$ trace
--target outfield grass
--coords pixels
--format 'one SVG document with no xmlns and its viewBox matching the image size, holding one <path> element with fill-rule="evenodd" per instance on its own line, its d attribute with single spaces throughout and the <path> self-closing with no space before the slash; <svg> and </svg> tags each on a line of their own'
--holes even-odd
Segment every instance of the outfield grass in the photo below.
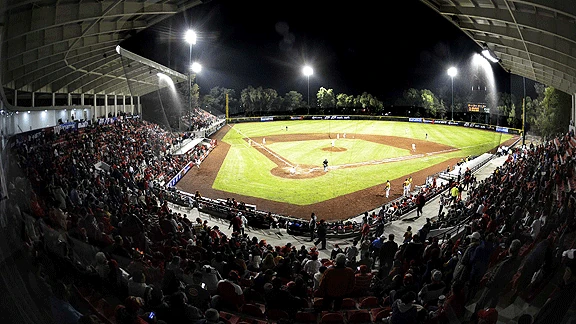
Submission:
<svg viewBox="0 0 576 324">
<path fill-rule="evenodd" d="M 297 121 L 235 124 L 222 140 L 231 146 L 214 183 L 212 188 L 228 192 L 299 205 L 307 205 L 323 201 L 377 185 L 383 184 L 387 179 L 391 180 L 405 176 L 446 161 L 471 155 L 479 155 L 510 139 L 511 135 L 454 126 L 399 122 L 375 121 L 325 121 Z M 288 134 L 319 134 L 367 134 L 406 137 L 424 140 L 427 132 L 429 141 L 459 148 L 460 150 L 406 161 L 364 165 L 359 167 L 331 170 L 322 176 L 308 179 L 292 179 L 274 176 L 270 171 L 277 166 L 254 147 L 250 147 L 243 138 Z M 391 146 L 347 138 L 338 140 L 338 145 L 348 145 L 346 152 L 329 152 L 331 165 L 354 163 L 408 155 L 408 150 L 399 149 Z M 320 148 L 331 146 L 331 140 L 313 140 L 315 141 L 277 142 L 266 146 L 271 150 L 291 163 L 315 165 L 320 166 L 327 153 Z"/>
</svg>

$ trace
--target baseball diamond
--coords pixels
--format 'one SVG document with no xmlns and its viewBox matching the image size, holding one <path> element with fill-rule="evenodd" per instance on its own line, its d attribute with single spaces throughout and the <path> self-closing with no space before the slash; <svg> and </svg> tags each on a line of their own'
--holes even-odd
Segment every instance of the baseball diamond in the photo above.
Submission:
<svg viewBox="0 0 576 324">
<path fill-rule="evenodd" d="M 346 219 L 377 207 L 402 195 L 402 182 L 410 175 L 416 185 L 422 185 L 428 176 L 439 172 L 467 157 L 476 156 L 494 149 L 503 143 L 514 140 L 513 135 L 462 127 L 402 122 L 358 120 L 312 120 L 308 121 L 283 121 L 230 124 L 214 135 L 219 144 L 207 158 L 200 169 L 191 170 L 177 185 L 178 189 L 191 193 L 197 190 L 207 197 L 226 199 L 232 197 L 239 201 L 255 205 L 258 209 L 305 219 L 313 211 L 328 220 Z M 384 183 L 389 179 L 391 183 L 390 195 L 387 199 L 383 194 Z M 330 161 L 325 173 L 322 163 L 325 159 Z M 416 144 L 416 151 L 412 150 L 412 144 Z"/>
</svg>

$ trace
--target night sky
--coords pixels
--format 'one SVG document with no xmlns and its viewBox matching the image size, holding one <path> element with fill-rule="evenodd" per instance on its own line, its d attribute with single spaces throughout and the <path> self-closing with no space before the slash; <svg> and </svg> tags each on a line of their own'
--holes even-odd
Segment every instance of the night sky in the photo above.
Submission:
<svg viewBox="0 0 576 324">
<path fill-rule="evenodd" d="M 302 67 L 307 63 L 313 67 L 314 73 L 310 78 L 310 93 L 314 94 L 320 87 L 331 88 L 336 92 L 357 95 L 367 91 L 387 103 L 395 100 L 407 88 L 428 89 L 440 93 L 450 87 L 450 77 L 445 73 L 450 65 L 465 68 L 474 52 L 479 54 L 480 48 L 460 30 L 420 1 L 412 0 L 348 3 L 329 1 L 307 1 L 293 0 L 261 1 L 213 0 L 167 19 L 137 34 L 120 45 L 125 48 L 183 73 L 187 72 L 189 49 L 183 38 L 185 30 L 190 27 L 198 33 L 198 42 L 193 48 L 193 58 L 204 66 L 197 80 L 204 95 L 214 86 L 236 89 L 237 94 L 248 85 L 275 89 L 282 97 L 287 91 L 295 90 L 306 96 L 308 79 L 302 74 Z M 499 91 L 510 91 L 510 78 L 499 65 L 494 65 Z M 470 79 L 461 73 L 454 81 L 455 92 L 470 85 Z"/>
</svg>

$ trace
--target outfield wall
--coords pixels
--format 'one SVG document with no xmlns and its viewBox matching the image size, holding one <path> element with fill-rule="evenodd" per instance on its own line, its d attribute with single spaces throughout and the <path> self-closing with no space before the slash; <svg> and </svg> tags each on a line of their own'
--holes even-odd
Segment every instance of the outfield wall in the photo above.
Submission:
<svg viewBox="0 0 576 324">
<path fill-rule="evenodd" d="M 521 129 L 484 124 L 460 121 L 453 121 L 442 119 L 435 119 L 415 117 L 378 116 L 362 115 L 309 115 L 307 116 L 270 116 L 250 117 L 228 118 L 228 123 L 259 122 L 279 121 L 298 120 L 371 120 L 388 121 L 405 122 L 431 124 L 447 125 L 473 128 L 515 135 L 521 135 Z"/>
</svg>

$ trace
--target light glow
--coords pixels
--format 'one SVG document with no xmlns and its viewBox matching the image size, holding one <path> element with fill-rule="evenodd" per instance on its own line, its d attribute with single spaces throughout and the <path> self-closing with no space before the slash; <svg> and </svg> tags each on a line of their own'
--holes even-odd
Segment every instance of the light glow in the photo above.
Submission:
<svg viewBox="0 0 576 324">
<path fill-rule="evenodd" d="M 450 67 L 447 72 L 449 76 L 453 78 L 454 77 L 457 75 L 457 69 L 454 67 Z"/>
<path fill-rule="evenodd" d="M 191 66 L 191 70 L 195 73 L 200 73 L 202 69 L 202 67 L 200 63 L 197 62 L 193 62 Z"/>
<path fill-rule="evenodd" d="M 197 36 L 195 31 L 191 30 L 187 30 L 185 34 L 185 41 L 190 44 L 193 45 L 195 45 L 196 44 Z"/>
<path fill-rule="evenodd" d="M 305 76 L 309 76 L 313 74 L 313 70 L 312 67 L 308 66 L 305 66 L 303 69 L 303 73 Z"/>
<path fill-rule="evenodd" d="M 482 55 L 483 56 L 488 60 L 494 63 L 498 63 L 499 61 L 499 60 L 489 49 L 485 49 L 481 51 Z"/>
</svg>

